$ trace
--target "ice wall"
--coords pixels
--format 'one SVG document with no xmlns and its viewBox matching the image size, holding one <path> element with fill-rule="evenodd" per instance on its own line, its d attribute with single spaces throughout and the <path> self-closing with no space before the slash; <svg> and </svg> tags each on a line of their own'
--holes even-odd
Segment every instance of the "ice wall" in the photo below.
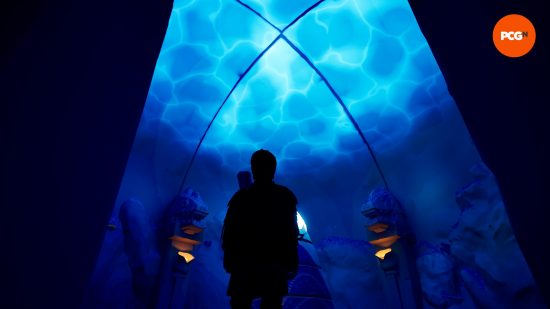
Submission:
<svg viewBox="0 0 550 309">
<path fill-rule="evenodd" d="M 215 218 L 206 235 L 217 245 L 217 237 L 227 202 L 237 188 L 236 173 L 249 168 L 250 153 L 260 148 L 270 149 L 279 160 L 276 181 L 291 188 L 299 199 L 299 210 L 307 222 L 312 240 L 321 240 L 334 237 L 365 240 L 364 219 L 360 213 L 361 204 L 375 187 L 386 186 L 401 200 L 417 239 L 437 244 L 446 240 L 460 214 L 455 199 L 455 191 L 475 178 L 468 172 L 480 159 L 445 84 L 443 77 L 406 1 L 402 0 L 380 1 L 248 1 L 182 0 L 174 2 L 174 8 L 113 215 L 113 222 L 117 222 L 118 206 L 131 197 L 142 202 L 152 223 L 157 222 L 167 204 L 184 188 L 189 186 L 199 192 Z M 102 256 L 111 256 L 120 240 L 112 240 L 108 234 Z M 112 269 L 108 262 L 100 262 L 102 269 Z M 204 259 L 212 263 L 219 262 L 219 257 Z M 373 286 L 373 279 L 365 284 L 365 290 Z M 221 269 L 201 262 L 204 268 Z"/>
<path fill-rule="evenodd" d="M 334 234 L 361 237 L 363 229 L 362 219 L 357 216 L 360 204 L 374 187 L 384 185 L 383 176 L 393 191 L 415 205 L 414 211 L 420 213 L 452 202 L 452 192 L 466 181 L 459 171 L 474 164 L 478 158 L 446 88 L 440 72 L 406 2 L 402 1 L 324 1 L 300 17 L 314 2 L 275 2 L 263 5 L 258 2 L 242 4 L 235 1 L 176 2 L 162 51 L 160 55 L 134 148 L 121 189 L 119 203 L 128 197 L 139 196 L 143 202 L 155 208 L 166 203 L 183 187 L 190 186 L 199 191 L 212 211 L 222 211 L 236 187 L 235 175 L 238 170 L 247 169 L 251 152 L 261 147 L 272 150 L 279 160 L 277 181 L 293 188 L 300 200 L 300 209 L 305 217 L 314 216 L 314 237 L 322 238 Z M 369 144 L 380 165 L 378 170 L 364 141 Z M 316 216 L 321 209 L 324 216 Z"/>
</svg>

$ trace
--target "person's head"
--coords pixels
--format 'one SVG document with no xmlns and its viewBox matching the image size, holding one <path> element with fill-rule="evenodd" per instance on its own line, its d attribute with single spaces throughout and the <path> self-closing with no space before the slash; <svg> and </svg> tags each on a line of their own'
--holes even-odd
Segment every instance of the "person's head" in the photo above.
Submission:
<svg viewBox="0 0 550 309">
<path fill-rule="evenodd" d="M 252 184 L 252 177 L 249 171 L 241 171 L 237 173 L 237 178 L 239 186 L 240 189 L 244 189 L 248 187 Z"/>
<path fill-rule="evenodd" d="M 275 174 L 276 166 L 276 159 L 274 155 L 270 152 L 263 149 L 257 150 L 259 151 L 254 152 L 251 158 L 251 168 L 253 177 L 255 181 L 269 181 L 273 180 Z"/>
</svg>

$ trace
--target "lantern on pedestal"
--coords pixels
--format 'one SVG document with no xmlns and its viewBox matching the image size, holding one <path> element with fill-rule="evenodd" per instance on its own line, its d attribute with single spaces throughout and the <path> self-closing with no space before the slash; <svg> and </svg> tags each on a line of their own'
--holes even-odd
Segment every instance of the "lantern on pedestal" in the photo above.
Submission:
<svg viewBox="0 0 550 309">
<path fill-rule="evenodd" d="M 366 203 L 362 205 L 361 212 L 367 219 L 366 227 L 369 242 L 375 247 L 375 256 L 378 258 L 379 264 L 385 275 L 385 289 L 389 306 L 391 308 L 414 308 L 419 307 L 420 301 L 416 293 L 418 282 L 416 275 L 414 264 L 414 255 L 411 245 L 412 234 L 405 219 L 404 213 L 397 199 L 386 188 L 379 188 L 372 191 Z"/>
<path fill-rule="evenodd" d="M 158 303 L 158 308 L 183 308 L 186 288 L 185 284 L 190 265 L 195 258 L 193 251 L 194 247 L 200 244 L 202 239 L 202 232 L 205 227 L 203 220 L 208 214 L 208 209 L 202 200 L 199 194 L 188 187 L 179 195 L 174 199 L 169 208 L 165 228 L 168 234 L 169 245 L 163 258 L 163 266 L 162 270 Z"/>
<path fill-rule="evenodd" d="M 376 251 L 375 255 L 383 262 L 387 253 L 392 252 L 392 245 L 400 238 L 399 229 L 402 228 L 403 223 L 397 202 L 389 192 L 383 189 L 377 189 L 371 193 L 367 202 L 361 207 L 361 212 L 367 219 L 367 234 L 369 242 L 376 247 Z"/>
</svg>

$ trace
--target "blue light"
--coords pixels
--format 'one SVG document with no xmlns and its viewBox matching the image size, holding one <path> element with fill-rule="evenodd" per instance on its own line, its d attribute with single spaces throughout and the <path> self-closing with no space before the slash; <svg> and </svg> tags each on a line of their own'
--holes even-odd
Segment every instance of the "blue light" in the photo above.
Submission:
<svg viewBox="0 0 550 309">
<path fill-rule="evenodd" d="M 303 217 L 297 213 L 301 245 L 310 252 L 323 252 L 324 269 L 330 274 L 335 304 L 362 304 L 381 303 L 382 284 L 364 256 L 372 255 L 366 241 L 365 219 L 361 214 L 361 205 L 376 188 L 385 187 L 398 198 L 417 239 L 437 243 L 449 243 L 447 236 L 462 216 L 456 202 L 456 191 L 476 178 L 468 171 L 481 161 L 447 88 L 441 73 L 406 0 L 276 0 L 176 0 L 113 214 L 115 220 L 124 201 L 135 198 L 144 205 L 144 216 L 160 226 L 167 206 L 187 186 L 200 193 L 210 211 L 204 232 L 204 245 L 198 246 L 194 271 L 190 276 L 188 307 L 226 307 L 226 277 L 221 260 L 220 234 L 229 199 L 238 189 L 237 172 L 249 170 L 251 153 L 261 148 L 273 151 L 278 161 L 275 181 L 290 188 L 296 195 L 299 209 L 308 215 L 310 232 Z M 98 287 L 120 286 L 129 293 L 130 272 L 122 249 L 122 233 L 107 234 L 96 272 L 107 277 L 96 282 Z M 350 290 L 347 274 L 354 274 L 357 294 Z M 114 294 L 107 288 L 105 296 Z"/>
<path fill-rule="evenodd" d="M 297 223 L 299 231 L 299 233 L 303 235 L 307 233 L 307 226 L 303 218 L 300 214 L 301 213 L 297 212 Z"/>
<path fill-rule="evenodd" d="M 458 116 L 447 110 L 455 108 L 440 72 L 405 0 L 375 1 L 332 0 L 318 1 L 263 1 L 181 0 L 175 2 L 165 41 L 158 60 L 134 148 L 135 164 L 129 164 L 128 171 L 142 171 L 143 177 L 152 181 L 154 190 L 145 198 L 155 202 L 170 200 L 183 187 L 190 186 L 199 191 L 213 211 L 221 211 L 235 190 L 236 171 L 249 169 L 250 153 L 260 148 L 270 149 L 278 159 L 276 181 L 292 188 L 302 205 L 314 205 L 323 209 L 332 205 L 346 205 L 325 218 L 315 218 L 316 226 L 336 226 L 343 234 L 363 232 L 358 224 L 346 224 L 355 208 L 373 187 L 385 185 L 384 173 L 391 175 L 392 166 L 384 165 L 385 154 L 399 153 L 410 138 L 444 121 L 443 114 Z M 137 192 L 129 184 L 134 181 L 127 177 L 120 192 Z M 140 143 L 149 143 L 147 154 L 137 148 Z M 153 159 L 150 167 L 141 162 Z M 381 157 L 381 166 L 373 155 Z M 316 228 L 315 232 L 329 231 Z"/>
</svg>

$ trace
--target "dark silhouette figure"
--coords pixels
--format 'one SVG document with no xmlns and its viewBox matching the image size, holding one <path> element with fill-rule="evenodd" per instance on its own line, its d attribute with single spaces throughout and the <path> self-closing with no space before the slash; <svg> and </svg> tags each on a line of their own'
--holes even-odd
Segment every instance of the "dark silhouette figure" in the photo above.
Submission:
<svg viewBox="0 0 550 309">
<path fill-rule="evenodd" d="M 298 264 L 298 230 L 296 218 L 296 197 L 289 189 L 273 182 L 276 166 L 276 159 L 269 151 L 261 149 L 255 152 L 251 158 L 251 166 L 254 182 L 246 187 L 246 173 L 239 173 L 239 181 L 241 188 L 230 200 L 222 234 L 222 247 L 224 251 L 224 268 L 231 275 L 227 292 L 231 299 L 231 308 L 250 308 L 254 298 L 261 298 L 261 308 L 282 308 L 283 297 L 288 294 L 288 280 L 296 275 Z"/>
</svg>

